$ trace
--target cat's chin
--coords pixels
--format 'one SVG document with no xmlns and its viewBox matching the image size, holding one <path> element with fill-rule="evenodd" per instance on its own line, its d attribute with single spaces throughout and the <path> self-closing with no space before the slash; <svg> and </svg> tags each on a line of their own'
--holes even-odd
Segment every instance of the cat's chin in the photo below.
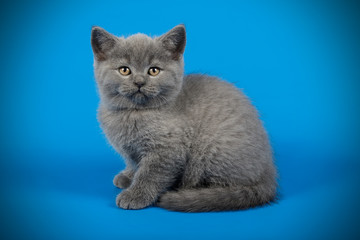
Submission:
<svg viewBox="0 0 360 240">
<path fill-rule="evenodd" d="M 130 96 L 131 101 L 135 103 L 136 104 L 145 105 L 149 98 L 142 92 L 139 92 L 139 91 L 135 93 Z"/>
<path fill-rule="evenodd" d="M 158 108 L 162 106 L 163 105 L 168 103 L 168 99 L 164 96 L 161 96 L 161 93 L 156 91 L 147 91 L 147 89 L 144 89 L 140 91 L 130 91 L 124 92 L 118 91 L 118 93 L 116 97 L 111 99 L 113 100 L 112 101 L 108 102 L 116 108 L 131 109 L 133 108 L 138 109 L 154 108 Z"/>
<path fill-rule="evenodd" d="M 136 91 L 126 94 L 127 98 L 133 103 L 137 105 L 140 105 L 145 106 L 149 104 L 152 105 L 154 101 L 154 100 L 158 95 L 159 93 L 156 91 L 149 91 L 146 89 L 142 89 L 137 91 Z"/>
</svg>

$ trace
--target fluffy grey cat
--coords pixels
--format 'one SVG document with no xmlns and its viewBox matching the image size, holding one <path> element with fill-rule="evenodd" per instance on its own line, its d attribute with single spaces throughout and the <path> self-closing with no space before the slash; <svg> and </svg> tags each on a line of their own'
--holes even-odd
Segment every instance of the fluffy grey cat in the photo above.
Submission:
<svg viewBox="0 0 360 240">
<path fill-rule="evenodd" d="M 92 27 L 91 40 L 94 57 L 95 74 L 101 100 L 98 112 L 98 119 L 105 134 L 111 144 L 126 161 L 126 168 L 114 177 L 114 185 L 124 190 L 116 197 L 116 203 L 121 209 L 139 209 L 154 205 L 171 210 L 190 212 L 215 211 L 243 209 L 269 203 L 276 197 L 276 172 L 273 162 L 271 149 L 268 138 L 256 111 L 245 95 L 232 85 L 217 78 L 204 75 L 184 75 L 183 53 L 186 41 L 186 34 L 184 25 L 178 25 L 162 36 L 153 38 L 142 34 L 133 35 L 127 38 L 117 37 L 98 27 Z"/>
</svg>

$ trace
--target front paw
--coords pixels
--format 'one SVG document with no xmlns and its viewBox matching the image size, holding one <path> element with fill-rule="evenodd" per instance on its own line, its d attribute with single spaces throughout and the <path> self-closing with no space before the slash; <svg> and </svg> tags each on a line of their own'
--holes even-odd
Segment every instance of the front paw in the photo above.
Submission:
<svg viewBox="0 0 360 240">
<path fill-rule="evenodd" d="M 117 195 L 116 202 L 117 206 L 124 209 L 141 209 L 151 205 L 154 201 L 153 199 L 145 197 L 147 196 L 145 195 L 135 191 L 125 190 L 124 191 Z"/>
<path fill-rule="evenodd" d="M 131 181 L 133 181 L 127 176 L 122 173 L 120 173 L 116 175 L 113 180 L 113 184 L 117 187 L 123 189 L 127 188 L 131 185 Z"/>
</svg>

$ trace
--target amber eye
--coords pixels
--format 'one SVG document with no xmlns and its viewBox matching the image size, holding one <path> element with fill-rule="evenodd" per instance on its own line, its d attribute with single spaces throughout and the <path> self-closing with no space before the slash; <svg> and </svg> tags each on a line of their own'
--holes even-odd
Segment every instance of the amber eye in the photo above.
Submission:
<svg viewBox="0 0 360 240">
<path fill-rule="evenodd" d="M 121 67 L 119 69 L 120 74 L 126 76 L 130 74 L 131 74 L 131 72 L 130 68 L 129 68 L 125 66 Z"/>
<path fill-rule="evenodd" d="M 160 68 L 156 67 L 151 67 L 148 72 L 149 75 L 153 76 L 157 76 L 160 72 Z"/>
</svg>

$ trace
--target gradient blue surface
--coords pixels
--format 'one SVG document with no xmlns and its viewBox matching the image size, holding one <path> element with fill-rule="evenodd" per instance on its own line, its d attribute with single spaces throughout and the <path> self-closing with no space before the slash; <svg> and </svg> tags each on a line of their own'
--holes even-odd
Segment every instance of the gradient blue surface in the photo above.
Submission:
<svg viewBox="0 0 360 240">
<path fill-rule="evenodd" d="M 16 1 L 0 4 L 1 36 L 0 40 L 1 60 L 1 159 L 0 164 L 1 196 L 0 239 L 141 239 L 145 238 L 170 239 L 360 239 L 359 198 L 359 150 L 360 32 L 359 5 L 354 1 L 180 1 L 102 1 Z M 280 175 L 280 201 L 270 206 L 234 212 L 189 214 L 173 212 L 153 207 L 136 211 L 120 210 L 115 205 L 115 197 L 119 190 L 112 186 L 112 178 L 125 165 L 107 143 L 98 126 L 96 112 L 98 101 L 92 67 L 93 57 L 90 45 L 90 26 L 98 25 L 117 35 L 128 35 L 139 32 L 159 36 L 180 22 L 187 26 L 187 45 L 185 53 L 186 73 L 201 72 L 219 76 L 243 89 L 259 110 L 271 138 Z"/>
</svg>

